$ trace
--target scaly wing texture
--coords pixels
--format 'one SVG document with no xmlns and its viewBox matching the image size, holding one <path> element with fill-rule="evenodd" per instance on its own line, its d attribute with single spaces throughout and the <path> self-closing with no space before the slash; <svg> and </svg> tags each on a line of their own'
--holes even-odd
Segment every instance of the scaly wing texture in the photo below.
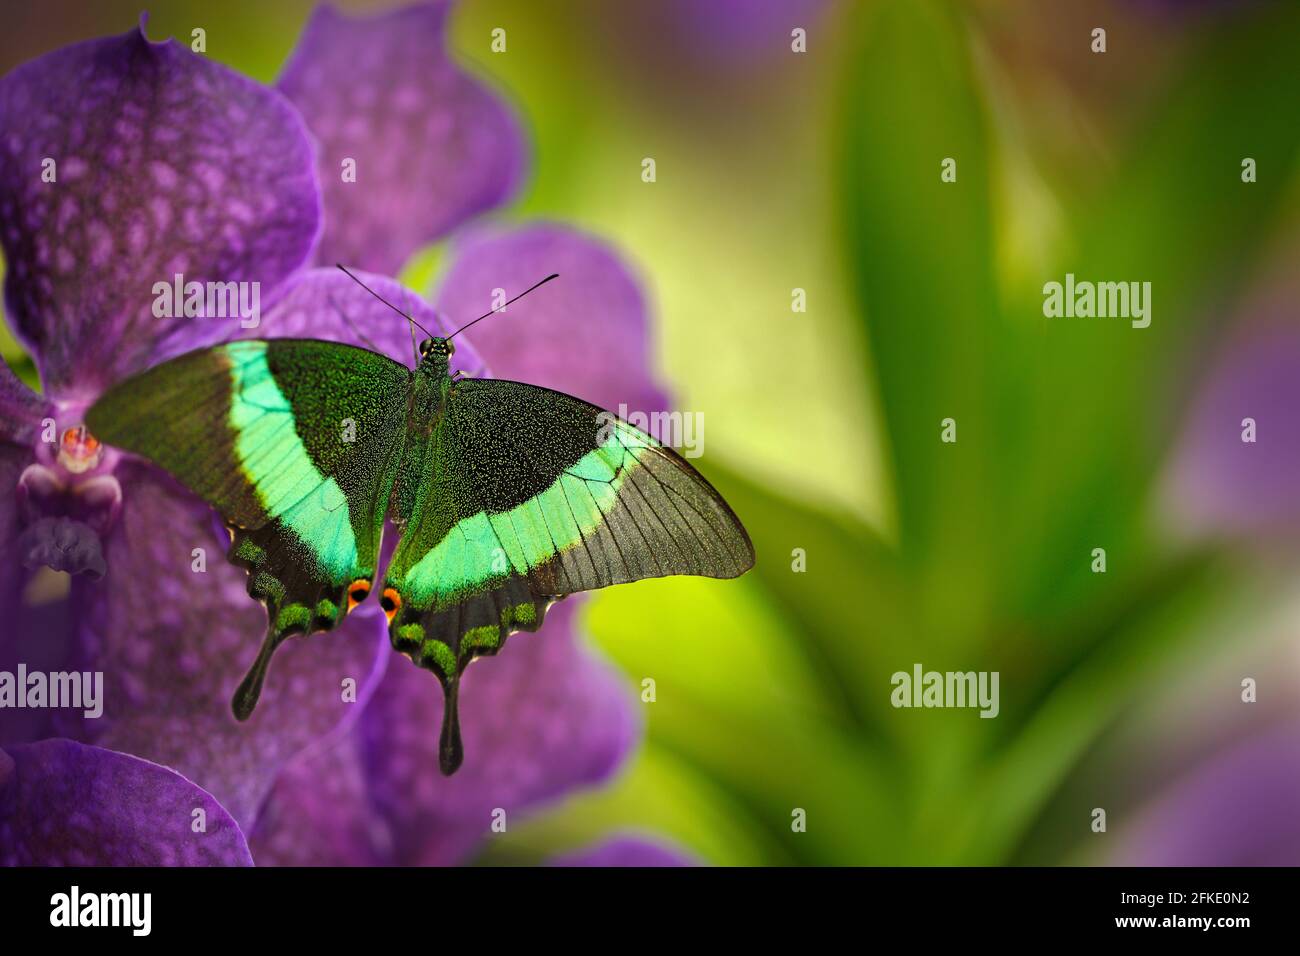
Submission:
<svg viewBox="0 0 1300 956">
<path fill-rule="evenodd" d="M 754 553 L 748 534 L 718 492 L 682 458 L 649 436 L 585 401 L 537 386 L 498 380 L 469 380 L 451 387 L 440 419 L 417 448 L 421 435 L 413 430 L 398 491 L 398 512 L 405 525 L 402 539 L 385 574 L 384 603 L 394 647 L 439 676 L 446 698 L 441 754 L 444 772 L 451 773 L 462 759 L 456 710 L 459 676 L 474 657 L 497 653 L 509 633 L 540 628 L 548 605 L 563 595 L 653 577 L 681 574 L 726 578 L 738 576 L 753 565 Z"/>
<path fill-rule="evenodd" d="M 272 653 L 288 635 L 330 629 L 369 591 L 375 574 L 384 520 L 405 436 L 410 370 L 387 357 L 349 345 L 313 340 L 247 340 L 192 352 L 157 366 L 112 388 L 88 411 L 87 424 L 98 439 L 151 459 L 215 507 L 232 531 L 231 561 L 249 570 L 249 594 L 268 607 L 268 633 L 253 668 L 237 692 L 232 707 L 242 720 L 252 712 Z"/>
</svg>

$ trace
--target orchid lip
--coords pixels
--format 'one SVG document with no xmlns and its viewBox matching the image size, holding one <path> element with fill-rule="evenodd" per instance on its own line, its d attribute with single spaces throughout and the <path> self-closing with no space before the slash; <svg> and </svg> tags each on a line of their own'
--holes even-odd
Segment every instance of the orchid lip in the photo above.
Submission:
<svg viewBox="0 0 1300 956">
<path fill-rule="evenodd" d="M 17 481 L 16 492 L 25 526 L 18 542 L 24 566 L 34 569 L 44 566 L 74 574 L 85 573 L 100 579 L 106 572 L 102 540 L 116 522 L 122 503 L 122 487 L 112 472 L 118 456 L 105 454 L 105 447 L 82 425 L 66 428 L 57 446 L 43 441 L 36 448 L 36 461 L 23 470 Z"/>
</svg>

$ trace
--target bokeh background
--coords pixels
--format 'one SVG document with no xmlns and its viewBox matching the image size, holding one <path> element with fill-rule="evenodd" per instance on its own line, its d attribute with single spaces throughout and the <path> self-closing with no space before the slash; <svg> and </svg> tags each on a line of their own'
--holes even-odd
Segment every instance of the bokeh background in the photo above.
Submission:
<svg viewBox="0 0 1300 956">
<path fill-rule="evenodd" d="M 452 15 L 452 50 L 515 104 L 532 138 L 531 179 L 501 219 L 555 218 L 609 238 L 638 272 L 651 299 L 656 367 L 677 408 L 705 415 L 705 470 L 744 518 L 760 554 L 756 571 L 734 583 L 675 578 L 608 590 L 585 605 L 585 630 L 634 686 L 655 678 L 643 746 L 609 785 L 570 796 L 491 841 L 484 863 L 535 862 L 629 829 L 664 836 L 707 862 L 726 864 L 1300 863 L 1300 587 L 1300 332 L 1295 321 L 1300 212 L 1296 170 L 1300 6 L 1288 3 L 864 0 L 663 0 L 659 2 L 472 0 Z M 208 55 L 264 82 L 275 80 L 313 6 L 296 0 L 150 3 L 151 38 L 208 30 Z M 136 21 L 139 1 L 4 3 L 0 71 L 77 39 L 123 32 Z M 1067 273 L 1093 280 L 1152 282 L 1153 324 L 1042 318 L 1042 285 Z M 999 671 L 1002 713 L 892 709 L 890 675 L 920 662 L 928 669 Z M 443 257 L 436 246 L 414 256 L 401 277 L 416 290 L 433 288 Z M 30 378 L 31 368 L 5 332 L 3 358 Z M 1241 418 L 1258 419 L 1258 442 L 1241 443 Z M 494 27 L 507 29 L 508 53 L 489 52 Z M 944 417 L 957 419 L 957 444 L 939 442 Z M 957 183 L 940 182 L 943 158 L 957 159 Z M 1092 28 L 1107 29 L 1107 52 L 1091 53 Z M 807 53 L 791 52 L 793 28 L 807 30 Z M 641 182 L 642 158 L 656 159 L 657 182 Z M 1242 183 L 1243 158 L 1256 160 L 1257 182 Z M 1243 679 L 1258 681 L 1258 700 L 1242 702 Z M 1107 549 L 1107 572 L 1091 571 L 1096 547 Z M 1107 810 L 1107 832 L 1093 832 L 1094 807 Z M 807 832 L 791 830 L 794 809 L 807 811 Z M 793 289 L 806 290 L 807 311 L 791 310 Z M 344 1 L 348 12 L 393 6 Z"/>
</svg>

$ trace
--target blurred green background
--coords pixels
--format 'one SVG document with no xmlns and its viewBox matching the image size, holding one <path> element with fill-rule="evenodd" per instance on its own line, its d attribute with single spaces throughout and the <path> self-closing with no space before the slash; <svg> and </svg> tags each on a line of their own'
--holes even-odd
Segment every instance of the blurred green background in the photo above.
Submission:
<svg viewBox="0 0 1300 956">
<path fill-rule="evenodd" d="M 485 862 L 536 861 L 618 830 L 665 835 L 714 864 L 1080 863 L 1110 859 L 1135 812 L 1202 756 L 1207 719 L 1243 735 L 1275 712 L 1216 718 L 1236 701 L 1241 668 L 1271 661 L 1287 579 L 1243 549 L 1181 536 L 1159 519 L 1162 482 L 1202 365 L 1297 222 L 1297 4 L 1257 4 L 1202 15 L 1174 3 L 946 3 L 927 0 L 755 4 L 734 26 L 704 40 L 698 7 L 569 0 L 474 0 L 452 16 L 455 55 L 514 101 L 533 140 L 531 179 L 503 219 L 557 218 L 611 239 L 641 274 L 652 305 L 658 371 L 678 408 L 705 413 L 704 468 L 747 523 L 759 553 L 757 571 L 731 584 L 677 578 L 603 592 L 587 604 L 587 629 L 633 685 L 655 678 L 645 743 L 611 786 L 571 797 L 493 841 Z M 151 38 L 208 30 L 208 55 L 258 79 L 273 82 L 312 8 L 309 2 L 151 3 Z M 54 3 L 7 5 L 0 69 L 77 39 L 129 29 L 139 2 Z M 1043 319 L 1041 285 L 1070 271 L 1081 278 L 1153 282 L 1153 325 Z M 1000 672 L 1001 716 L 983 721 L 970 710 L 893 710 L 889 675 L 920 661 L 927 669 Z M 436 248 L 415 256 L 403 278 L 427 290 L 440 263 Z M 1108 808 L 1110 834 L 1090 831 L 1092 808 Z M 1241 157 L 1258 160 L 1259 182 L 1240 183 Z M 1090 53 L 1090 30 L 1108 28 L 1108 52 Z M 790 52 L 792 27 L 808 29 L 808 53 Z M 492 28 L 507 29 L 508 53 L 489 52 Z M 940 443 L 940 420 L 957 419 L 958 442 Z M 1107 548 L 1108 573 L 1091 573 L 1093 547 Z M 942 158 L 957 159 L 957 182 L 940 182 Z M 657 183 L 640 182 L 644 156 L 656 158 Z M 791 311 L 792 289 L 806 289 L 807 312 Z M 807 832 L 791 830 L 794 809 L 807 811 Z M 807 571 L 792 571 L 793 549 L 805 549 Z M 346 11 L 393 6 L 344 2 Z"/>
</svg>

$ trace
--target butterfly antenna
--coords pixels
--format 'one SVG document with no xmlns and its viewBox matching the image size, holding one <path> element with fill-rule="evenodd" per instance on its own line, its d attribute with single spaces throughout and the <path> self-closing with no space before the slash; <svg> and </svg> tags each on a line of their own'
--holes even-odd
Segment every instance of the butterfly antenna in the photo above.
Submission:
<svg viewBox="0 0 1300 956">
<path fill-rule="evenodd" d="M 331 305 L 348 326 L 372 351 L 379 352 L 383 351 L 357 326 L 337 303 L 332 295 L 328 297 Z"/>
<path fill-rule="evenodd" d="M 510 304 L 525 296 L 551 280 L 558 278 L 559 273 L 553 273 L 501 305 L 480 316 L 458 329 L 446 338 L 450 340 L 478 322 L 504 309 Z"/>
<path fill-rule="evenodd" d="M 337 268 L 381 302 L 408 320 L 412 327 L 412 337 L 414 345 L 414 328 L 418 328 L 429 337 L 436 337 L 410 315 L 389 302 L 368 286 L 342 264 L 336 263 Z"/>
</svg>

